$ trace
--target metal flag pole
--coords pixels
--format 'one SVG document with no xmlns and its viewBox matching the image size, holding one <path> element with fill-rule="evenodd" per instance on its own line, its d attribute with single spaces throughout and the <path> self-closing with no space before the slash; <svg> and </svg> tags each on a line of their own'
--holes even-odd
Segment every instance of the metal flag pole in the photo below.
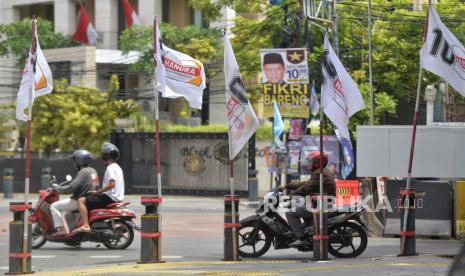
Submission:
<svg viewBox="0 0 465 276">
<path fill-rule="evenodd" d="M 233 253 L 233 260 L 236 261 L 238 260 L 237 251 L 237 239 L 236 234 L 237 230 L 235 226 L 236 224 L 236 212 L 235 207 L 236 203 L 234 199 L 234 179 L 233 168 L 234 160 L 230 159 L 232 160 L 229 160 L 229 173 L 230 179 L 231 207 L 231 211 L 232 219 L 231 221 L 233 226 L 232 229 L 232 237 L 233 247 L 232 245 Z"/>
<path fill-rule="evenodd" d="M 415 145 L 417 124 L 417 120 L 419 108 L 420 95 L 422 78 L 422 66 L 420 61 L 417 87 L 417 91 L 413 123 L 411 143 L 408 167 L 408 172 L 405 190 L 409 191 L 411 187 L 411 183 L 412 169 Z M 403 226 L 402 230 L 404 233 L 407 232 L 407 226 L 409 214 L 410 204 L 410 197 L 408 194 L 405 198 L 403 206 L 404 206 L 404 211 Z M 400 255 L 405 255 L 406 251 L 406 242 L 407 236 L 401 234 L 401 250 Z M 423 42 L 425 42 L 428 25 L 429 12 L 429 8 L 431 5 L 431 0 L 429 0 L 428 11 L 423 36 Z"/>
<path fill-rule="evenodd" d="M 319 96 L 321 97 L 320 103 L 321 101 L 320 108 L 320 133 L 319 137 L 320 141 L 320 176 L 319 181 L 320 199 L 319 197 L 320 204 L 319 227 L 319 231 L 318 235 L 321 237 L 323 234 L 324 229 L 323 228 L 323 217 L 324 213 L 323 198 L 323 179 L 324 181 L 323 172 L 323 153 L 324 155 L 323 148 L 323 123 L 324 119 L 323 110 L 323 97 Z M 320 259 L 323 258 L 324 254 L 324 244 L 322 240 L 321 239 L 319 243 Z"/>
<path fill-rule="evenodd" d="M 368 50 L 369 76 L 370 99 L 370 125 L 374 125 L 374 107 L 373 88 L 372 67 L 372 11 L 371 0 L 368 0 Z"/>
<path fill-rule="evenodd" d="M 160 141 L 159 134 L 160 130 L 159 117 L 159 95 L 157 87 L 157 58 L 156 60 L 157 52 L 157 43 L 161 43 L 157 41 L 157 18 L 155 15 L 154 20 L 154 75 L 155 109 L 155 152 L 157 184 L 157 195 L 160 200 L 159 205 L 158 228 L 161 233 L 162 225 L 161 215 L 162 203 L 161 199 L 162 197 L 162 181 L 161 174 L 160 155 L 161 157 L 160 150 Z M 160 235 L 158 246 L 158 258 L 161 258 L 161 237 Z"/>
<path fill-rule="evenodd" d="M 32 99 L 35 85 L 34 80 L 36 68 L 36 23 L 35 14 L 32 17 L 32 34 L 31 51 L 32 57 L 28 57 L 30 60 L 32 67 L 31 82 L 31 86 L 29 90 L 28 103 L 28 117 L 26 125 L 26 137 L 25 141 L 26 147 L 25 174 L 24 202 L 25 205 L 28 205 L 29 201 L 29 194 L 30 172 L 30 145 L 32 121 Z M 23 246 L 22 251 L 25 256 L 28 252 L 28 216 L 27 214 L 28 210 L 24 210 L 23 225 Z M 21 261 L 22 270 L 23 272 L 27 271 L 27 258 L 22 258 Z"/>
</svg>

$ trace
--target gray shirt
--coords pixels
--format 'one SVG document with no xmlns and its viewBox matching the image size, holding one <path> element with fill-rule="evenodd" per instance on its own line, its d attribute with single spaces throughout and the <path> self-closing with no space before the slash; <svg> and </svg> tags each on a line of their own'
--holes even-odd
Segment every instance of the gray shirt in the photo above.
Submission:
<svg viewBox="0 0 465 276">
<path fill-rule="evenodd" d="M 86 195 L 89 191 L 93 191 L 98 184 L 98 175 L 94 168 L 89 167 L 85 167 L 78 172 L 76 176 L 71 182 L 70 184 L 63 186 L 57 187 L 56 190 L 60 193 L 72 193 L 71 198 L 75 200 Z"/>
</svg>

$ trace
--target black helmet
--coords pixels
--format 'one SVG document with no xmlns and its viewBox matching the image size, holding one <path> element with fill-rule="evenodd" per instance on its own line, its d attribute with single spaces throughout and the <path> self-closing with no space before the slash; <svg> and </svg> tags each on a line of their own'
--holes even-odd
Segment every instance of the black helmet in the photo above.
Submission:
<svg viewBox="0 0 465 276">
<path fill-rule="evenodd" d="M 101 151 L 102 159 L 106 161 L 110 159 L 116 161 L 119 159 L 120 153 L 117 147 L 110 143 L 106 142 L 102 144 Z"/>
<path fill-rule="evenodd" d="M 72 155 L 70 159 L 72 159 L 74 163 L 75 166 L 77 167 L 85 165 L 89 165 L 93 160 L 93 156 L 92 153 L 84 149 L 78 149 L 80 150 L 76 150 Z"/>
</svg>

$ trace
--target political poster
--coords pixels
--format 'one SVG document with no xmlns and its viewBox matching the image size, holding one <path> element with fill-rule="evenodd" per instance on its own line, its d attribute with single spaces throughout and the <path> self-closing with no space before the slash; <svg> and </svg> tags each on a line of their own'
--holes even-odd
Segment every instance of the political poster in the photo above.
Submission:
<svg viewBox="0 0 465 276">
<path fill-rule="evenodd" d="M 273 102 L 277 103 L 281 112 L 283 117 L 288 118 L 309 118 L 309 91 L 308 86 L 309 78 L 309 74 L 307 58 L 307 52 L 305 48 L 284 48 L 282 49 L 261 49 L 260 51 L 262 70 L 262 89 L 265 108 L 264 112 L 266 117 L 273 117 Z"/>
<path fill-rule="evenodd" d="M 323 138 L 323 147 L 324 152 L 328 155 L 328 163 L 326 168 L 332 172 L 335 178 L 339 178 L 340 164 L 339 141 L 336 136 L 328 136 L 324 135 Z M 301 141 L 301 152 L 300 156 L 301 162 L 300 171 L 301 175 L 309 175 L 311 174 L 307 167 L 308 162 L 306 157 L 312 152 L 319 151 L 320 139 L 318 135 L 303 135 Z"/>
</svg>

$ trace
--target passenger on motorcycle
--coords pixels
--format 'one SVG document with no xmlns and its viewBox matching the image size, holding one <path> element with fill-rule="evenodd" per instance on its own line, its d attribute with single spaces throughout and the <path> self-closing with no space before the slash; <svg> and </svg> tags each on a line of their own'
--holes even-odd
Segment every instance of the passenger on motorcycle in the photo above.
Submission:
<svg viewBox="0 0 465 276">
<path fill-rule="evenodd" d="M 74 231 L 79 231 L 86 232 L 90 231 L 90 228 L 88 220 L 88 211 L 93 209 L 104 208 L 110 204 L 116 202 L 121 202 L 124 198 L 124 181 L 123 172 L 120 166 L 115 162 L 119 159 L 120 153 L 117 147 L 110 143 L 105 142 L 101 148 L 101 152 L 102 158 L 107 166 L 103 180 L 102 188 L 96 191 L 91 192 L 89 196 L 78 199 L 78 207 L 83 223 L 81 227 L 75 229 Z"/>
<path fill-rule="evenodd" d="M 298 196 L 305 197 L 311 195 L 320 193 L 319 187 L 320 171 L 320 158 L 321 156 L 319 151 L 315 151 L 307 156 L 308 164 L 308 168 L 311 172 L 311 176 L 310 180 L 301 182 L 296 184 L 289 184 L 281 188 L 291 189 L 290 196 Z M 299 247 L 303 245 L 306 238 L 303 230 L 304 226 L 301 221 L 302 218 L 307 223 L 311 223 L 312 219 L 312 213 L 304 206 L 295 208 L 295 211 L 290 211 L 286 213 L 287 221 L 297 239 L 298 240 L 288 245 L 292 247 Z M 328 162 L 328 157 L 324 153 L 322 158 L 323 164 L 323 192 L 329 196 L 336 196 L 336 188 L 334 179 L 331 172 L 325 168 Z"/>
<path fill-rule="evenodd" d="M 76 176 L 69 185 L 61 186 L 56 185 L 48 190 L 54 190 L 60 193 L 73 193 L 71 198 L 60 200 L 51 204 L 50 209 L 56 231 L 55 235 L 65 235 L 66 231 L 64 227 L 62 211 L 73 211 L 78 210 L 78 205 L 77 200 L 84 197 L 89 192 L 93 190 L 97 186 L 99 181 L 97 172 L 89 166 L 93 159 L 92 153 L 84 149 L 81 149 L 74 152 L 71 157 L 78 172 Z"/>
</svg>

